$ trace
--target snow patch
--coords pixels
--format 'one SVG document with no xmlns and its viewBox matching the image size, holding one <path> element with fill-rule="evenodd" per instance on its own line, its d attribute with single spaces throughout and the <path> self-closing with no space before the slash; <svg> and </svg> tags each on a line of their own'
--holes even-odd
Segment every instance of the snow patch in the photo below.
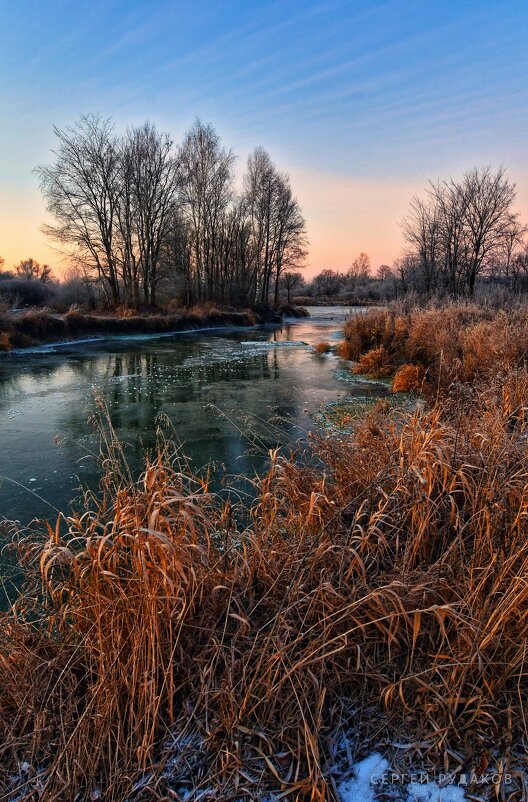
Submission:
<svg viewBox="0 0 528 802">
<path fill-rule="evenodd" d="M 464 802 L 465 796 L 463 788 L 455 785 L 450 785 L 445 787 L 441 787 L 435 782 L 424 783 L 426 784 L 412 783 L 408 785 L 406 791 L 407 793 L 406 802 Z"/>
<path fill-rule="evenodd" d="M 376 802 L 379 798 L 378 793 L 381 789 L 384 773 L 389 771 L 389 762 L 378 753 L 373 753 L 352 766 L 353 777 L 341 782 L 337 787 L 338 792 L 341 802 Z M 436 782 L 432 781 L 427 783 L 411 783 L 405 787 L 401 787 L 398 797 L 402 802 L 462 802 L 466 799 L 463 787 L 455 785 L 440 787 Z"/>
<path fill-rule="evenodd" d="M 381 775 L 389 769 L 389 762 L 378 753 L 374 753 L 353 766 L 354 777 L 343 782 L 338 785 L 338 792 L 341 802 L 375 802 L 376 798 L 375 793 L 375 784 L 381 779 Z"/>
<path fill-rule="evenodd" d="M 240 345 L 245 347 L 262 348 L 266 349 L 270 348 L 285 347 L 303 347 L 307 346 L 307 343 L 303 341 L 290 341 L 285 340 L 281 341 L 268 341 L 264 342 L 254 341 L 241 341 Z"/>
</svg>

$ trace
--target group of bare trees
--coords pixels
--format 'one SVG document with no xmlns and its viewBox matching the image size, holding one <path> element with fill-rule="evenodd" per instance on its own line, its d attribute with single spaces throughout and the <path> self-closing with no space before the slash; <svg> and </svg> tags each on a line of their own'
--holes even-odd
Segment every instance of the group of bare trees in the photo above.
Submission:
<svg viewBox="0 0 528 802">
<path fill-rule="evenodd" d="M 257 148 L 249 158 L 241 193 L 234 192 L 234 154 L 224 148 L 214 128 L 197 120 L 180 146 L 175 146 L 168 134 L 158 132 L 150 123 L 128 130 L 124 136 L 116 136 L 111 121 L 90 114 L 66 130 L 55 129 L 58 145 L 53 163 L 36 168 L 51 221 L 44 228 L 81 271 L 97 276 L 110 304 L 156 305 L 160 291 L 169 291 L 187 304 L 207 300 L 237 304 L 267 303 L 270 298 L 277 300 L 282 274 L 300 265 L 305 257 L 305 222 L 299 205 L 293 194 L 288 176 L 279 172 L 264 149 Z"/>
<path fill-rule="evenodd" d="M 408 248 L 406 255 L 395 265 L 403 290 L 416 289 L 424 294 L 447 293 L 453 296 L 474 294 L 476 282 L 481 277 L 492 277 L 505 280 L 515 291 L 521 289 L 520 280 L 528 264 L 528 253 L 525 242 L 526 228 L 521 224 L 513 206 L 516 196 L 515 185 L 510 182 L 503 167 L 494 172 L 489 168 L 473 168 L 465 173 L 459 182 L 452 179 L 430 185 L 425 198 L 413 198 L 408 215 L 403 222 L 404 235 Z"/>
</svg>

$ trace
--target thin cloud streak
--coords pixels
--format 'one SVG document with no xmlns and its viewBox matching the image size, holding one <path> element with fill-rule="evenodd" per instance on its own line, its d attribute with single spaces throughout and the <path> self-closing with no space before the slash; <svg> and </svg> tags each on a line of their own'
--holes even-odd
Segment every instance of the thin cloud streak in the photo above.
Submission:
<svg viewBox="0 0 528 802">
<path fill-rule="evenodd" d="M 269 150 L 277 166 L 293 175 L 295 190 L 307 212 L 311 243 L 310 262 L 319 268 L 329 260 L 337 264 L 356 245 L 387 261 L 401 248 L 401 232 L 390 214 L 403 215 L 412 190 L 417 192 L 429 176 L 437 178 L 474 165 L 506 163 L 524 193 L 528 120 L 527 52 L 528 6 L 519 0 L 483 5 L 480 1 L 386 0 L 375 4 L 349 0 L 266 2 L 227 0 L 220 5 L 198 0 L 191 7 L 171 0 L 113 0 L 74 7 L 65 0 L 52 0 L 45 9 L 38 0 L 25 0 L 2 11 L 5 42 L 1 54 L 0 99 L 4 120 L 0 130 L 0 205 L 7 216 L 0 220 L 0 252 L 4 257 L 18 239 L 20 249 L 43 247 L 39 233 L 30 234 L 34 209 L 43 210 L 31 169 L 46 158 L 53 141 L 51 124 L 70 125 L 82 112 L 95 111 L 114 118 L 118 129 L 150 119 L 178 140 L 197 115 L 213 124 L 239 156 L 239 170 L 243 169 L 249 150 L 259 143 Z"/>
</svg>

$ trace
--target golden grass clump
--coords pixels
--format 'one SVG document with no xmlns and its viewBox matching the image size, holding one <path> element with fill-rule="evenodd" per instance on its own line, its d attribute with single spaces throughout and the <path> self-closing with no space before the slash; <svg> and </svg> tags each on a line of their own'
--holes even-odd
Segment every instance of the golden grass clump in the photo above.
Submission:
<svg viewBox="0 0 528 802">
<path fill-rule="evenodd" d="M 385 330 L 388 320 L 384 310 L 379 310 L 375 309 L 368 312 L 359 314 L 349 319 L 345 325 L 345 339 L 347 343 L 349 358 L 353 359 L 357 358 L 368 349 L 383 344 L 385 334 Z"/>
<path fill-rule="evenodd" d="M 329 342 L 325 341 L 321 341 L 315 345 L 315 353 L 319 355 L 323 355 L 331 352 L 331 346 Z"/>
<path fill-rule="evenodd" d="M 128 306 L 121 304 L 116 307 L 114 311 L 116 316 L 121 319 L 129 319 L 134 317 L 138 314 L 136 310 Z"/>
<path fill-rule="evenodd" d="M 435 392 L 446 389 L 455 381 L 471 382 L 486 377 L 492 378 L 501 370 L 524 366 L 528 353 L 528 305 L 513 306 L 507 310 L 496 310 L 483 306 L 459 303 L 413 309 L 404 312 L 397 306 L 365 313 L 349 319 L 345 327 L 345 345 L 340 351 L 342 357 L 360 361 L 358 371 L 374 377 L 394 375 L 405 364 L 421 365 L 426 371 L 425 391 Z"/>
<path fill-rule="evenodd" d="M 336 354 L 341 358 L 347 360 L 353 360 L 355 355 L 350 345 L 348 340 L 345 339 L 337 344 L 336 349 Z"/>
<path fill-rule="evenodd" d="M 527 421 L 528 373 L 513 369 L 503 379 L 472 386 L 456 384 L 431 410 L 390 417 L 378 406 L 347 435 L 315 437 L 310 453 L 296 459 L 272 453 L 270 470 L 260 481 L 249 513 L 210 494 L 207 482 L 183 474 L 163 444 L 137 483 L 119 465 L 117 446 L 111 445 L 100 496 L 87 495 L 85 509 L 21 539 L 18 546 L 28 582 L 16 605 L 0 619 L 0 789 L 7 791 L 23 760 L 29 767 L 18 799 L 31 799 L 38 779 L 42 799 L 93 799 L 94 788 L 103 800 L 127 800 L 143 776 L 154 798 L 177 798 L 183 786 L 194 800 L 211 787 L 217 800 L 258 799 L 270 788 L 300 800 L 336 800 L 327 771 L 329 740 L 337 728 L 361 726 L 362 743 L 403 739 L 415 744 L 421 761 L 450 768 L 492 749 L 511 760 L 526 737 L 528 605 L 528 482 Z"/>
<path fill-rule="evenodd" d="M 391 386 L 392 392 L 396 393 L 403 392 L 418 393 L 422 391 L 424 384 L 426 371 L 423 365 L 403 364 L 397 371 L 393 378 Z"/>
<path fill-rule="evenodd" d="M 386 378 L 390 376 L 393 370 L 390 356 L 384 346 L 380 346 L 371 349 L 360 356 L 358 361 L 353 368 L 353 373 L 368 376 L 374 378 Z"/>
</svg>

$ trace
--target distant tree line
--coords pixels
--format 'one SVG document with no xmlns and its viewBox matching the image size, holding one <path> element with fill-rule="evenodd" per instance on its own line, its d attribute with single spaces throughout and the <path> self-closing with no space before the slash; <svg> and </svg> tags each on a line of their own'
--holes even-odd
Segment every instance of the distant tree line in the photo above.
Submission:
<svg viewBox="0 0 528 802">
<path fill-rule="evenodd" d="M 20 305 L 27 306 L 37 306 L 47 302 L 56 293 L 56 284 L 50 266 L 46 264 L 42 265 L 32 258 L 23 260 L 11 270 L 3 270 L 4 259 L 0 256 L 0 302 L 15 307 Z"/>
<path fill-rule="evenodd" d="M 301 281 L 300 285 L 296 285 L 294 299 L 308 303 L 313 302 L 338 301 L 345 303 L 351 303 L 380 302 L 394 297 L 397 293 L 395 270 L 386 265 L 380 266 L 376 271 L 372 270 L 370 258 L 366 253 L 362 252 L 352 262 L 346 270 L 342 271 L 327 268 L 318 273 L 310 282 L 306 282 L 303 277 L 298 274 Z"/>
<path fill-rule="evenodd" d="M 221 303 L 239 305 L 342 302 L 347 303 L 379 303 L 410 294 L 418 298 L 472 296 L 502 287 L 513 293 L 528 293 L 528 232 L 514 209 L 516 190 L 503 169 L 472 168 L 459 179 L 430 183 L 423 197 L 414 197 L 402 225 L 405 249 L 402 256 L 373 270 L 368 255 L 362 251 L 345 270 L 324 269 L 309 281 L 298 271 L 307 251 L 304 219 L 287 176 L 278 172 L 262 147 L 250 155 L 240 192 L 234 192 L 233 154 L 223 148 L 213 127 L 197 121 L 178 147 L 148 124 L 115 138 L 110 122 L 90 115 L 67 131 L 56 131 L 59 143 L 53 164 L 37 169 L 52 221 L 45 230 L 65 247 L 71 263 L 62 282 L 56 282 L 50 268 L 29 258 L 7 272 L 0 257 L 0 299 L 13 306 L 51 303 L 60 310 L 74 303 L 90 307 L 121 304 L 136 306 L 174 299 L 183 306 L 210 300 Z"/>
<path fill-rule="evenodd" d="M 234 154 L 224 148 L 214 128 L 197 120 L 178 147 L 168 134 L 159 132 L 149 123 L 129 129 L 123 136 L 117 136 L 110 120 L 88 114 L 72 127 L 55 130 L 57 146 L 52 163 L 35 168 L 51 220 L 43 229 L 67 255 L 74 272 L 70 273 L 79 283 L 95 277 L 109 305 L 157 305 L 161 293 L 179 297 L 187 306 L 204 300 L 236 305 L 266 303 L 271 298 L 278 301 L 282 275 L 301 265 L 306 253 L 305 221 L 287 175 L 278 171 L 266 151 L 258 147 L 249 158 L 240 193 L 234 190 Z"/>
<path fill-rule="evenodd" d="M 456 297 L 473 296 L 477 288 L 484 291 L 492 287 L 504 287 L 514 293 L 528 292 L 528 253 L 527 230 L 514 209 L 516 190 L 502 167 L 495 172 L 488 168 L 473 168 L 465 173 L 459 182 L 452 179 L 430 184 L 423 198 L 414 197 L 402 225 L 406 248 L 402 257 L 395 260 L 392 266 L 382 264 L 374 274 L 371 270 L 368 256 L 361 254 L 347 271 L 324 270 L 302 289 L 306 299 L 334 298 L 350 302 L 382 301 L 412 293 L 420 297 L 445 296 Z"/>
</svg>

